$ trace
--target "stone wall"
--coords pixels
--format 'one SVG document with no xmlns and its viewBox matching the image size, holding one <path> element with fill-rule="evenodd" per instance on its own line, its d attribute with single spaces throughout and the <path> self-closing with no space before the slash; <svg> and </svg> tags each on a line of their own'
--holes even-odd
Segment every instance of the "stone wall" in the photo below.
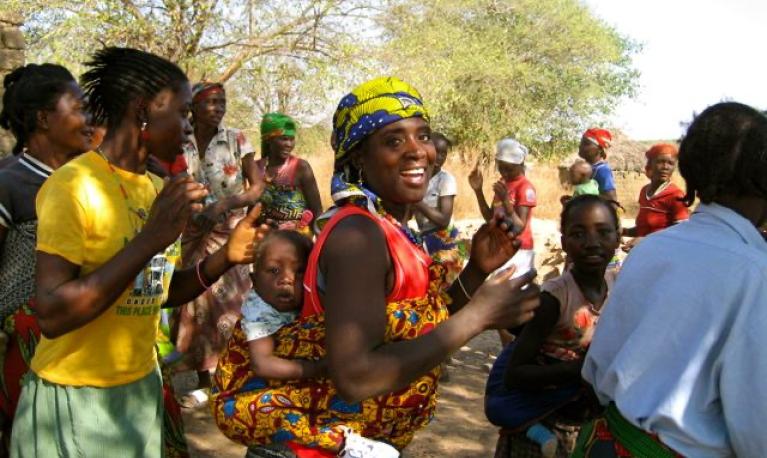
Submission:
<svg viewBox="0 0 767 458">
<path fill-rule="evenodd" d="M 25 64 L 25 40 L 20 28 L 23 22 L 21 18 L 16 16 L 0 14 L 0 83 L 2 82 L 6 74 L 15 68 Z M 4 156 L 10 153 L 15 143 L 13 136 L 6 130 L 0 128 L 0 156 Z M 0 107 L 2 103 L 2 95 L 3 91 L 2 84 L 0 84 Z"/>
</svg>

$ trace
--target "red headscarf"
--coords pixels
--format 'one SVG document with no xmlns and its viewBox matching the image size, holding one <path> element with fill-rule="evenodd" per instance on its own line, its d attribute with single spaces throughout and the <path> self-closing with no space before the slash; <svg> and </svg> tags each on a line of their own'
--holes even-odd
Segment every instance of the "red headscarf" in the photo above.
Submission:
<svg viewBox="0 0 767 458">
<path fill-rule="evenodd" d="M 605 129 L 595 128 L 591 128 L 586 131 L 582 136 L 600 147 L 605 150 L 611 146 L 612 139 L 612 135 L 609 131 Z"/>
<path fill-rule="evenodd" d="M 201 82 L 195 84 L 192 88 L 192 102 L 195 103 L 201 100 L 210 96 L 215 93 L 221 93 L 225 94 L 225 91 L 221 83 L 211 82 Z"/>
<path fill-rule="evenodd" d="M 654 145 L 644 153 L 647 160 L 645 170 L 647 177 L 651 179 L 651 175 L 650 164 L 651 160 L 661 155 L 667 155 L 675 157 L 679 156 L 678 155 L 678 149 L 675 145 L 666 143 L 660 143 Z"/>
</svg>

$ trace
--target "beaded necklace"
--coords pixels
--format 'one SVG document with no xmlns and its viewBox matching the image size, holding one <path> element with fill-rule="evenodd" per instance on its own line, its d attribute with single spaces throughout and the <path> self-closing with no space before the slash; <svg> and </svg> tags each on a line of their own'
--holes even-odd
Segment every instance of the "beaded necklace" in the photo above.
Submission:
<svg viewBox="0 0 767 458">
<path fill-rule="evenodd" d="M 420 248 L 424 248 L 424 241 L 422 236 L 419 232 L 415 232 L 405 224 L 403 224 L 391 215 L 385 210 L 381 200 L 378 196 L 367 188 L 368 187 L 361 186 L 363 191 L 370 197 L 374 197 L 374 207 L 379 215 L 391 223 L 400 230 L 401 233 L 407 237 L 410 242 Z"/>
<path fill-rule="evenodd" d="M 274 173 L 274 175 L 270 177 L 268 173 L 270 165 L 269 157 L 267 156 L 265 161 L 263 173 L 264 175 L 264 180 L 267 184 L 271 184 L 277 179 L 285 176 L 287 167 L 291 159 L 291 157 L 286 158 L 282 165 L 280 165 Z"/>
<path fill-rule="evenodd" d="M 101 149 L 97 149 L 97 153 L 104 159 L 108 167 L 115 182 L 119 188 L 129 214 L 132 214 L 138 217 L 140 224 L 138 225 L 133 224 L 133 220 L 129 217 L 128 218 L 130 226 L 134 229 L 134 235 L 138 234 L 145 223 L 148 216 L 147 211 L 143 208 L 139 208 L 133 204 L 128 193 L 123 184 L 122 180 L 114 167 L 107 157 L 106 157 Z M 153 180 L 149 178 L 155 192 L 155 198 L 159 193 L 159 192 Z"/>
</svg>

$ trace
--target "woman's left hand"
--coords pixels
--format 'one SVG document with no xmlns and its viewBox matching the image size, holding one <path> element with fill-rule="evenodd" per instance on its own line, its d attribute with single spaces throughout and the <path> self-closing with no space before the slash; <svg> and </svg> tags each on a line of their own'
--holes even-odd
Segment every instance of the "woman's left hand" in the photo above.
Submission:
<svg viewBox="0 0 767 458">
<path fill-rule="evenodd" d="M 251 210 L 236 226 L 231 233 L 225 245 L 225 250 L 227 261 L 232 264 L 249 264 L 253 262 L 255 249 L 258 244 L 271 229 L 267 224 L 257 225 L 256 223 L 261 213 L 262 204 L 258 202 Z"/>
<path fill-rule="evenodd" d="M 470 262 L 480 269 L 484 274 L 488 274 L 494 271 L 500 267 L 505 263 L 516 253 L 519 242 L 517 239 L 512 226 L 499 217 L 495 218 L 481 226 L 472 239 L 470 258 Z"/>
</svg>

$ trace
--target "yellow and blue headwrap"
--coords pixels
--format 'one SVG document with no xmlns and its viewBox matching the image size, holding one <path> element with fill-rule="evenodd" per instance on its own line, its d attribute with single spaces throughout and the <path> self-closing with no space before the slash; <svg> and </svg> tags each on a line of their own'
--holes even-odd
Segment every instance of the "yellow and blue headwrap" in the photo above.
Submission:
<svg viewBox="0 0 767 458">
<path fill-rule="evenodd" d="M 335 167 L 337 171 L 348 158 L 348 153 L 363 140 L 376 131 L 392 123 L 411 117 L 423 117 L 428 123 L 429 117 L 419 92 L 410 85 L 395 77 L 381 77 L 362 84 L 342 98 L 333 116 L 333 135 L 332 144 L 335 151 Z"/>
<path fill-rule="evenodd" d="M 346 201 L 350 201 L 374 211 L 378 206 L 375 194 L 354 178 L 361 175 L 349 159 L 349 153 L 363 140 L 378 130 L 397 121 L 413 117 L 420 117 L 429 122 L 428 112 L 424 106 L 420 94 L 415 88 L 395 77 L 382 77 L 364 83 L 342 98 L 333 117 L 333 131 L 331 143 L 335 152 L 334 173 L 331 183 L 331 196 L 336 206 Z M 333 209 L 318 219 L 319 224 L 333 213 Z"/>
</svg>

